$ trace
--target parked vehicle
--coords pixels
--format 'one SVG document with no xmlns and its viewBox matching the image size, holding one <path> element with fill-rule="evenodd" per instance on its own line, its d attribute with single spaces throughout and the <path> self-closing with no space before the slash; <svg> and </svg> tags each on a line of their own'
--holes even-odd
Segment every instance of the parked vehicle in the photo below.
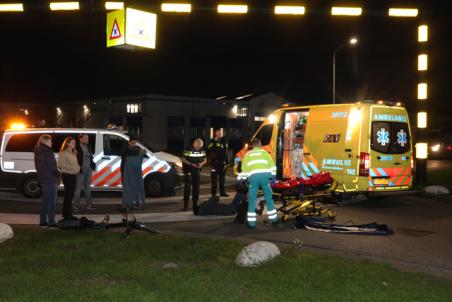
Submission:
<svg viewBox="0 0 452 302">
<path fill-rule="evenodd" d="M 342 192 L 362 192 L 407 190 L 412 184 L 413 154 L 409 121 L 406 109 L 400 106 L 390 106 L 382 104 L 363 102 L 349 104 L 326 105 L 295 107 L 287 107 L 277 110 L 268 117 L 253 137 L 260 139 L 264 148 L 271 153 L 277 165 L 277 175 L 278 179 L 300 177 L 304 178 L 324 171 L 330 172 L 332 176 L 339 184 L 337 191 Z"/>
<path fill-rule="evenodd" d="M 92 189 L 106 191 L 122 189 L 122 183 L 120 169 L 122 146 L 128 142 L 128 136 L 122 132 L 102 129 L 51 128 L 30 128 L 17 130 L 7 130 L 3 132 L 0 149 L 0 162 L 1 168 L 0 179 L 2 187 L 15 187 L 27 197 L 40 197 L 41 189 L 37 181 L 34 160 L 33 148 L 42 134 L 51 134 L 53 139 L 53 148 L 56 156 L 63 140 L 69 136 L 76 138 L 81 132 L 89 135 L 89 143 L 93 152 L 96 169 L 92 176 Z M 154 153 L 139 143 L 146 151 L 146 157 L 143 163 L 143 177 L 145 181 L 146 194 L 150 196 L 175 195 L 175 188 L 179 183 L 177 170 L 181 170 L 182 164 L 180 159 L 170 154 L 162 153 Z M 175 161 L 166 161 L 160 157 L 170 158 Z"/>
</svg>

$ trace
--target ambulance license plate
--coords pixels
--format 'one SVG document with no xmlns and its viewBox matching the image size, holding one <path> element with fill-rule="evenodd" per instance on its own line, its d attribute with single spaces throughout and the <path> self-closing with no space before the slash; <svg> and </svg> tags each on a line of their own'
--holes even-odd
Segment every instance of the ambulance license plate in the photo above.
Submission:
<svg viewBox="0 0 452 302">
<path fill-rule="evenodd" d="M 389 185 L 389 178 L 377 178 L 373 180 L 375 185 Z"/>
</svg>

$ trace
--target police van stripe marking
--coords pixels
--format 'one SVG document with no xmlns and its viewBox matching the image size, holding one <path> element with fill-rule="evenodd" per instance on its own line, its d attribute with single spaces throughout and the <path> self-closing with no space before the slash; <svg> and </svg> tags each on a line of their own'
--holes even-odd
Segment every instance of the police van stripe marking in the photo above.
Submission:
<svg viewBox="0 0 452 302">
<path fill-rule="evenodd" d="M 101 170 L 98 171 L 100 172 L 98 172 L 94 175 L 92 177 L 92 183 L 96 183 L 94 182 L 103 174 L 109 170 L 109 167 L 105 167 Z"/>
<path fill-rule="evenodd" d="M 98 184 L 98 186 L 102 186 L 104 185 L 111 179 L 120 173 L 120 169 L 118 167 L 116 170 L 111 173 L 101 180 Z"/>
</svg>

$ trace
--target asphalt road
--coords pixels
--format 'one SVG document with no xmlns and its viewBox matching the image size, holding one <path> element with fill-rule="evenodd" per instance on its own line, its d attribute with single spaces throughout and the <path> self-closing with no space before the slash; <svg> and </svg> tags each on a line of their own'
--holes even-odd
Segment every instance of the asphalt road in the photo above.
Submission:
<svg viewBox="0 0 452 302">
<path fill-rule="evenodd" d="M 328 233 L 290 228 L 295 223 L 293 218 L 281 228 L 275 229 L 269 229 L 260 223 L 267 218 L 259 216 L 257 230 L 249 230 L 245 226 L 234 224 L 231 219 L 199 222 L 160 223 L 151 225 L 161 231 L 181 233 L 196 235 L 220 237 L 248 240 L 265 240 L 298 247 L 303 250 L 319 251 L 324 253 L 344 256 L 357 259 L 362 258 L 386 262 L 404 270 L 422 272 L 437 276 L 452 278 L 452 202 L 451 198 L 441 200 L 411 195 L 372 200 L 364 200 L 351 204 L 337 206 L 332 208 L 337 214 L 336 223 L 342 224 L 347 223 L 362 224 L 376 222 L 387 225 L 393 229 L 395 233 L 389 236 L 352 235 Z"/>
<path fill-rule="evenodd" d="M 452 160 L 428 160 L 427 164 L 428 168 L 428 169 L 437 170 L 452 170 Z"/>
</svg>

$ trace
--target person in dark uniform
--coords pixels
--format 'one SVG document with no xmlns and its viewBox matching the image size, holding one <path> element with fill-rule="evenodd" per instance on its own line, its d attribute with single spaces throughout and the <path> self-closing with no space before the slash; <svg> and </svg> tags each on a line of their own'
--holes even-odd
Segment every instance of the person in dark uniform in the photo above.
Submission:
<svg viewBox="0 0 452 302">
<path fill-rule="evenodd" d="M 200 138 L 196 138 L 193 142 L 192 146 L 184 150 L 183 157 L 182 157 L 184 177 L 184 211 L 188 210 L 188 205 L 191 191 L 192 191 L 193 211 L 196 216 L 198 213 L 198 207 L 197 203 L 199 198 L 200 176 L 200 171 L 202 167 L 207 161 L 205 152 L 202 148 L 203 146 L 203 142 Z"/>
<path fill-rule="evenodd" d="M 222 135 L 221 129 L 215 129 L 214 134 L 214 138 L 210 141 L 208 146 L 209 156 L 211 163 L 212 167 L 211 174 L 211 192 L 212 196 L 216 196 L 217 190 L 217 182 L 219 182 L 220 191 L 220 195 L 225 197 L 229 196 L 225 191 L 225 175 L 227 167 L 229 163 L 228 158 L 228 145 Z"/>
</svg>

